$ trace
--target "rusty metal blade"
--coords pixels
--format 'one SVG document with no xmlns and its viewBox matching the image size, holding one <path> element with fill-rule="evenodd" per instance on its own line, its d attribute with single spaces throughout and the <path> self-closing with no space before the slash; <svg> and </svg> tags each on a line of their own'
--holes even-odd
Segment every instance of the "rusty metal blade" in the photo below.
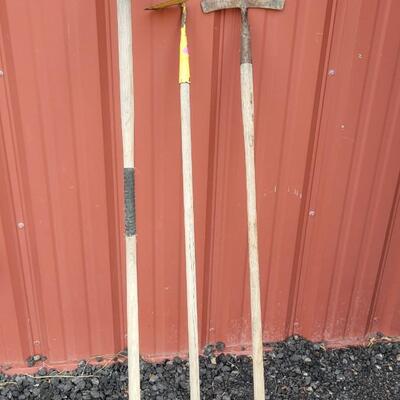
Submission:
<svg viewBox="0 0 400 400">
<path fill-rule="evenodd" d="M 188 0 L 169 0 L 156 4 L 152 5 L 144 9 L 147 10 L 157 10 L 166 8 L 178 5 L 181 5 L 187 1 Z"/>
<path fill-rule="evenodd" d="M 219 10 L 227 9 L 232 8 L 258 8 L 278 10 L 282 10 L 284 7 L 285 0 L 204 0 L 200 2 L 204 13 L 207 13 Z"/>
</svg>

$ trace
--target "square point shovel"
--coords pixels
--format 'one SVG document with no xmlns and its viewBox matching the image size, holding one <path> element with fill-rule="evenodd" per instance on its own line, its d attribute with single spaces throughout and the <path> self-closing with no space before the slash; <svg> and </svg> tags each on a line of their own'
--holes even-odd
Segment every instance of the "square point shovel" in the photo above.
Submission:
<svg viewBox="0 0 400 400">
<path fill-rule="evenodd" d="M 254 157 L 254 105 L 253 72 L 250 28 L 248 18 L 248 8 L 254 8 L 282 10 L 284 6 L 284 0 L 202 0 L 201 4 L 204 14 L 220 10 L 234 8 L 240 9 L 242 22 L 241 43 L 241 60 L 240 64 L 242 113 L 244 141 L 247 197 L 248 241 L 251 308 L 252 342 L 254 400 L 265 400 L 265 391 L 263 357 L 262 327 L 260 293 L 257 225 L 256 198 L 255 164 Z"/>
</svg>

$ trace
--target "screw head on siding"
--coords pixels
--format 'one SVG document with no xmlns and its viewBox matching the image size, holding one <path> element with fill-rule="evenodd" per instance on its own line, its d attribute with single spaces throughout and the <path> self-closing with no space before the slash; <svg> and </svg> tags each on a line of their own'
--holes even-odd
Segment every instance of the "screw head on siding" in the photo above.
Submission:
<svg viewBox="0 0 400 400">
<path fill-rule="evenodd" d="M 311 217 L 315 217 L 316 213 L 316 211 L 314 210 L 310 210 L 309 213 L 310 218 Z"/>
<path fill-rule="evenodd" d="M 336 74 L 336 70 L 334 69 L 330 69 L 328 72 L 328 76 L 335 76 Z"/>
<path fill-rule="evenodd" d="M 362 53 L 358 53 L 358 55 L 357 55 L 359 59 L 363 59 L 363 54 Z"/>
<path fill-rule="evenodd" d="M 4 76 L 4 71 L 0 70 L 0 77 Z"/>
<path fill-rule="evenodd" d="M 23 222 L 19 222 L 17 225 L 17 226 L 19 229 L 23 229 L 25 226 Z"/>
</svg>

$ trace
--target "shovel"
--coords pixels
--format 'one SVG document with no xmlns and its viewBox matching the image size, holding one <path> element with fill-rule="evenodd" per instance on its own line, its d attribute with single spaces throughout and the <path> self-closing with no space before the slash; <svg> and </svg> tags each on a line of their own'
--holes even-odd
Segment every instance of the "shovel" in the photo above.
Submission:
<svg viewBox="0 0 400 400">
<path fill-rule="evenodd" d="M 248 18 L 248 8 L 254 8 L 282 10 L 284 5 L 284 0 L 202 0 L 201 5 L 204 13 L 208 13 L 220 10 L 234 8 L 240 9 L 242 22 L 241 43 L 241 59 L 240 64 L 243 130 L 244 136 L 247 198 L 249 270 L 251 305 L 252 347 L 253 359 L 253 374 L 254 400 L 265 400 L 262 330 L 260 290 L 258 245 L 257 228 L 256 195 L 255 164 L 254 157 L 254 103 L 253 72 L 250 28 Z"/>
</svg>

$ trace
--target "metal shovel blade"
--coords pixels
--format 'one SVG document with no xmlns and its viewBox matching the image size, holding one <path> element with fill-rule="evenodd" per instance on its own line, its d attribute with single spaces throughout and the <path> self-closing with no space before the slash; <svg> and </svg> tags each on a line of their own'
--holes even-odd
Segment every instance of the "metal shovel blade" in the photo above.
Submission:
<svg viewBox="0 0 400 400">
<path fill-rule="evenodd" d="M 208 13 L 220 10 L 234 8 L 258 8 L 267 9 L 282 10 L 284 7 L 285 0 L 204 0 L 200 2 L 204 13 Z"/>
</svg>

